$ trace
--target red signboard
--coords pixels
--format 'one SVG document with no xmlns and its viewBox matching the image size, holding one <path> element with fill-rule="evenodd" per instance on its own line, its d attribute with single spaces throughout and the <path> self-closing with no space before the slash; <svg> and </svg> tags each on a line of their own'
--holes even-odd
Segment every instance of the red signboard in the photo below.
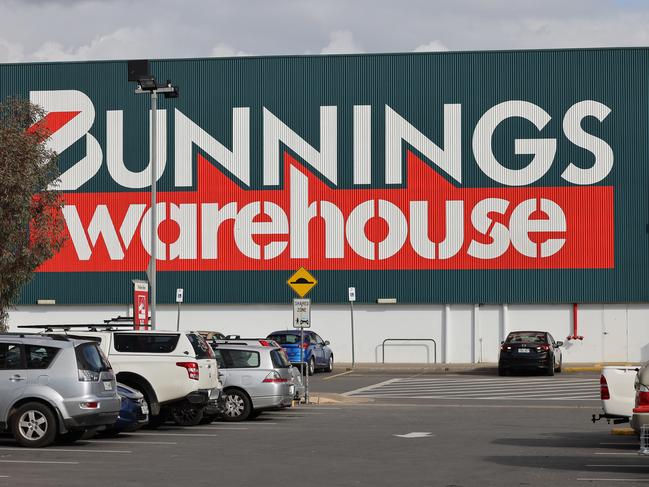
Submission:
<svg viewBox="0 0 649 487">
<path fill-rule="evenodd" d="M 136 330 L 149 328 L 149 290 L 147 282 L 134 280 L 133 283 L 133 320 Z"/>
</svg>

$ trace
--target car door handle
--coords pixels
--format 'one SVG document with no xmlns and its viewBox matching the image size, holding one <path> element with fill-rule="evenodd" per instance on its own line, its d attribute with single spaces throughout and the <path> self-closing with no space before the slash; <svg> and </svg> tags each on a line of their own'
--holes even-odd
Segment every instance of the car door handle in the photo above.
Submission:
<svg viewBox="0 0 649 487">
<path fill-rule="evenodd" d="M 21 381 L 25 380 L 25 378 L 18 375 L 14 375 L 14 376 L 8 379 L 13 382 Z"/>
</svg>

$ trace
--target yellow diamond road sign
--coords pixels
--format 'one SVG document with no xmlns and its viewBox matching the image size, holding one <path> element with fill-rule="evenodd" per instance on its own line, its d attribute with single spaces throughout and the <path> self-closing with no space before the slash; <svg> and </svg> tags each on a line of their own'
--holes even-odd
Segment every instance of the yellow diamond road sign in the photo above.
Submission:
<svg viewBox="0 0 649 487">
<path fill-rule="evenodd" d="M 292 288 L 295 293 L 301 297 L 303 297 L 317 284 L 317 280 L 303 267 L 302 267 L 294 273 L 287 281 L 287 284 Z"/>
</svg>

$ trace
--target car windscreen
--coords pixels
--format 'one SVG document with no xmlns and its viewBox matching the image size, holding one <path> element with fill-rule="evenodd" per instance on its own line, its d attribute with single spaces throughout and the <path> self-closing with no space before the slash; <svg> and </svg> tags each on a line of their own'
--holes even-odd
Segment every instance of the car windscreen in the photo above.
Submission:
<svg viewBox="0 0 649 487">
<path fill-rule="evenodd" d="M 546 337 L 544 333 L 532 332 L 515 332 L 508 335 L 506 342 L 509 343 L 517 343 L 538 344 L 542 344 L 547 343 Z"/>
<path fill-rule="evenodd" d="M 111 370 L 111 366 L 101 350 L 95 343 L 85 343 L 75 347 L 75 352 L 79 370 L 97 372 L 109 371 Z"/>
<path fill-rule="evenodd" d="M 285 334 L 277 334 L 269 335 L 267 339 L 276 341 L 279 345 L 285 345 L 300 344 L 300 334 L 298 333 L 292 334 L 294 333 L 287 333 Z M 305 339 L 308 338 L 305 334 Z"/>
<path fill-rule="evenodd" d="M 190 342 L 195 353 L 197 359 L 209 359 L 213 358 L 213 356 L 211 348 L 203 337 L 199 335 L 192 333 L 188 333 L 186 336 Z"/>
<path fill-rule="evenodd" d="M 275 349 L 270 351 L 271 358 L 274 368 L 288 368 L 291 364 L 287 359 L 285 353 L 280 349 Z"/>
<path fill-rule="evenodd" d="M 114 348 L 119 352 L 144 353 L 170 353 L 174 351 L 178 343 L 180 335 L 175 333 L 173 334 L 162 334 L 158 333 L 152 334 L 124 333 L 114 333 Z"/>
<path fill-rule="evenodd" d="M 260 364 L 260 357 L 258 352 L 245 350 L 225 349 L 217 349 L 214 350 L 219 367 L 226 369 L 233 368 L 257 368 Z"/>
</svg>

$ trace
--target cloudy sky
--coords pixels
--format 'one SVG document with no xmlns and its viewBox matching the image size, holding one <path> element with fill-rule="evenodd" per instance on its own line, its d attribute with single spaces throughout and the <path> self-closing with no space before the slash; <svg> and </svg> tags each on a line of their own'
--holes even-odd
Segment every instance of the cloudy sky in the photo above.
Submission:
<svg viewBox="0 0 649 487">
<path fill-rule="evenodd" d="M 145 2 L 136 0 L 0 0 L 0 62 L 184 57 L 325 53 L 398 52 L 425 50 L 521 49 L 528 48 L 619 46 L 649 46 L 649 0 L 392 0 L 158 0 Z"/>
</svg>

